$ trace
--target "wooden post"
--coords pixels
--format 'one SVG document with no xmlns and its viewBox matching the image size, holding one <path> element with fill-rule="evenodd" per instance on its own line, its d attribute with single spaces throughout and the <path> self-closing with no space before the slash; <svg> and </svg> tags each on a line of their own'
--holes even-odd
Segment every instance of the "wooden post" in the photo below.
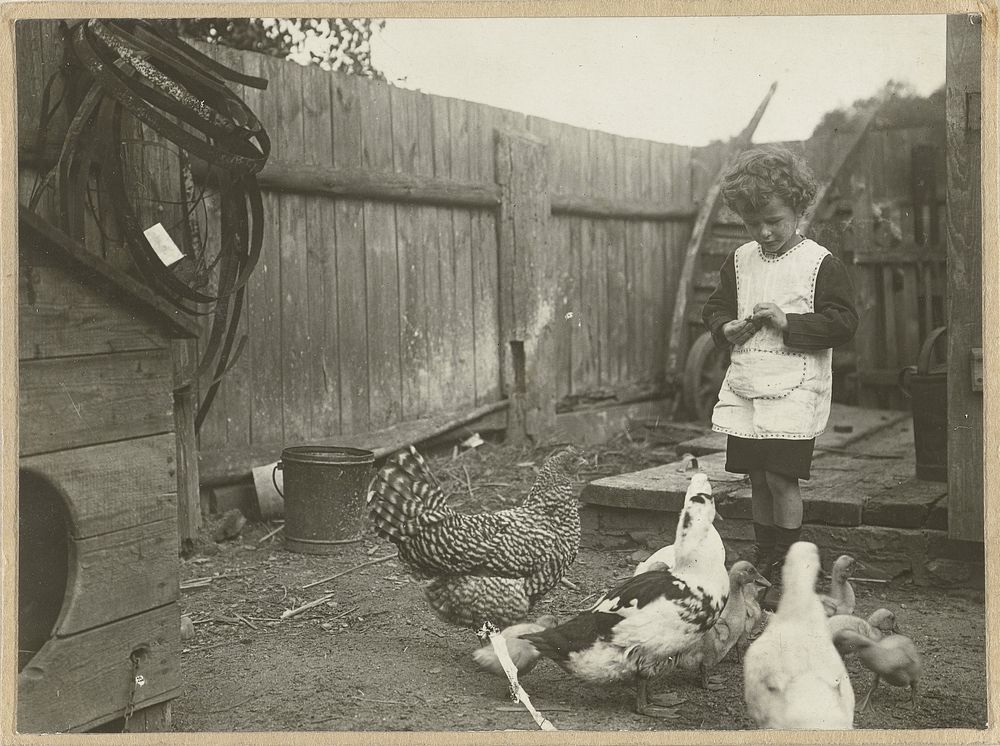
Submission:
<svg viewBox="0 0 1000 746">
<path fill-rule="evenodd" d="M 195 400 L 193 375 L 197 362 L 196 339 L 173 339 L 172 346 L 174 373 L 174 414 L 177 449 L 177 485 L 178 531 L 182 549 L 188 548 L 197 536 L 201 523 L 201 508 L 197 440 L 194 423 L 197 405 Z"/>
<path fill-rule="evenodd" d="M 549 247 L 550 196 L 548 188 L 546 147 L 543 141 L 527 133 L 499 131 L 496 142 L 496 178 L 501 195 L 498 229 L 499 299 L 503 381 L 511 402 L 508 437 L 516 441 L 527 437 L 539 442 L 555 427 L 555 344 L 556 275 Z"/>
<path fill-rule="evenodd" d="M 981 17 L 973 13 L 948 16 L 946 83 L 948 303 L 948 471 L 949 497 L 948 524 L 950 538 L 984 542 L 983 437 L 983 395 L 973 390 L 971 367 L 974 348 L 982 348 L 981 144 L 979 127 L 981 80 Z"/>
</svg>

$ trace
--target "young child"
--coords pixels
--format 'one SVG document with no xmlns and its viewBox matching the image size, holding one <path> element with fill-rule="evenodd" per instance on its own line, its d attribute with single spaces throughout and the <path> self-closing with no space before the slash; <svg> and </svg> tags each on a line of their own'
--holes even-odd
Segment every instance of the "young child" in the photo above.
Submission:
<svg viewBox="0 0 1000 746">
<path fill-rule="evenodd" d="M 816 195 L 817 185 L 806 163 L 779 146 L 765 146 L 744 152 L 723 179 L 722 196 L 726 204 L 742 219 L 752 239 L 729 254 L 720 271 L 720 282 L 703 311 L 703 320 L 719 347 L 731 347 L 731 361 L 712 415 L 713 430 L 728 434 L 726 471 L 750 474 L 755 543 L 749 560 L 776 585 L 764 598 L 764 607 L 772 611 L 776 604 L 782 564 L 789 546 L 799 539 L 803 511 L 799 479 L 809 479 L 815 437 L 824 431 L 831 406 L 832 347 L 851 341 L 858 324 L 851 281 L 842 263 L 823 247 L 798 232 L 799 222 Z"/>
</svg>

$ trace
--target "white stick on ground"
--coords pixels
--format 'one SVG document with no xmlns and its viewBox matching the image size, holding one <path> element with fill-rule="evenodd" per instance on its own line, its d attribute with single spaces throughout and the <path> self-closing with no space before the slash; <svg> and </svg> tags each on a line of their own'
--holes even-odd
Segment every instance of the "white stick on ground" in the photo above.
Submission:
<svg viewBox="0 0 1000 746">
<path fill-rule="evenodd" d="M 496 628 L 484 628 L 483 632 L 488 632 L 491 644 L 510 682 L 512 697 L 525 707 L 542 730 L 557 730 L 553 724 L 541 714 L 531 703 L 529 696 L 519 683 L 517 670 L 508 652 L 505 639 Z"/>
</svg>

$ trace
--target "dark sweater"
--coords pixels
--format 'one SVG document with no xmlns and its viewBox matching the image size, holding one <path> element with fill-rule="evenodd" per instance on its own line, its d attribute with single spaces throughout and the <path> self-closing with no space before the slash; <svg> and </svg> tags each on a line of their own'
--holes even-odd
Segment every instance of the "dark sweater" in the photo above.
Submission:
<svg viewBox="0 0 1000 746">
<path fill-rule="evenodd" d="M 857 329 L 859 318 L 853 302 L 854 294 L 853 285 L 844 265 L 832 254 L 824 257 L 817 275 L 813 313 L 786 313 L 788 325 L 783 336 L 785 344 L 789 347 L 804 350 L 820 350 L 845 344 L 852 339 Z M 703 309 L 702 318 L 719 348 L 731 347 L 722 332 L 723 325 L 737 318 L 737 293 L 734 251 L 726 259 L 720 271 L 720 282 Z"/>
</svg>

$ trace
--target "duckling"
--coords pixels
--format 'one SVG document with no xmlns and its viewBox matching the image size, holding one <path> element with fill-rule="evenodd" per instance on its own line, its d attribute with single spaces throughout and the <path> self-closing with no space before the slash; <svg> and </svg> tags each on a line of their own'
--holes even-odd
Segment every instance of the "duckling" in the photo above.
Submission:
<svg viewBox="0 0 1000 746">
<path fill-rule="evenodd" d="M 896 618 L 893 612 L 885 608 L 881 608 L 872 613 L 868 618 L 869 625 L 883 637 L 899 633 L 899 629 L 896 623 Z M 872 639 L 879 639 L 877 636 Z"/>
<path fill-rule="evenodd" d="M 783 594 L 763 633 L 748 648 L 744 661 L 744 695 L 749 714 L 760 727 L 787 729 L 849 729 L 853 727 L 854 693 L 846 668 L 832 641 L 823 607 L 815 591 L 815 585 L 820 568 L 819 552 L 815 544 L 797 541 L 788 550 L 782 570 Z"/>
<path fill-rule="evenodd" d="M 865 711 L 871 698 L 881 679 L 896 687 L 909 687 L 913 709 L 917 708 L 918 686 L 922 671 L 922 661 L 912 640 L 904 635 L 893 634 L 878 641 L 866 637 L 850 630 L 843 630 L 838 633 L 837 638 L 841 646 L 849 652 L 855 653 L 863 665 L 875 674 L 871 687 L 859 704 L 858 711 Z"/>
<path fill-rule="evenodd" d="M 852 572 L 863 567 L 862 564 L 849 555 L 841 555 L 835 562 L 831 571 L 831 579 L 828 593 L 820 598 L 828 616 L 839 614 L 848 615 L 853 614 L 856 602 L 854 589 L 849 581 L 849 577 Z"/>
<path fill-rule="evenodd" d="M 746 561 L 738 561 L 729 571 L 730 586 L 728 599 L 720 617 L 713 627 L 701 638 L 700 643 L 679 654 L 676 663 L 680 668 L 700 671 L 702 688 L 713 690 L 724 689 L 724 679 L 719 676 L 709 676 L 709 670 L 716 665 L 736 646 L 737 654 L 742 658 L 742 652 L 739 646 L 745 642 L 760 618 L 761 610 L 756 598 L 757 586 L 770 587 L 770 582 L 766 580 L 752 564 Z"/>
<path fill-rule="evenodd" d="M 718 621 L 729 594 L 729 578 L 725 566 L 725 548 L 714 526 L 715 504 L 707 477 L 699 472 L 693 476 L 678 524 L 674 545 L 676 561 L 670 569 L 655 569 L 636 575 L 613 587 L 589 610 L 558 626 L 521 637 L 536 647 L 540 654 L 555 660 L 565 671 L 586 681 L 600 683 L 633 680 L 637 683 L 635 706 L 637 713 L 653 717 L 679 718 L 674 706 L 685 700 L 674 695 L 649 696 L 647 689 L 649 680 L 672 669 L 676 655 L 694 644 Z"/>
<path fill-rule="evenodd" d="M 534 646 L 520 638 L 524 634 L 539 632 L 552 627 L 558 624 L 557 617 L 547 614 L 539 617 L 535 622 L 516 624 L 502 630 L 500 634 L 504 637 L 508 652 L 520 676 L 527 674 L 534 668 L 540 658 L 539 654 Z M 487 643 L 473 652 L 473 658 L 481 668 L 502 678 L 506 678 L 506 674 L 491 644 Z"/>
</svg>

